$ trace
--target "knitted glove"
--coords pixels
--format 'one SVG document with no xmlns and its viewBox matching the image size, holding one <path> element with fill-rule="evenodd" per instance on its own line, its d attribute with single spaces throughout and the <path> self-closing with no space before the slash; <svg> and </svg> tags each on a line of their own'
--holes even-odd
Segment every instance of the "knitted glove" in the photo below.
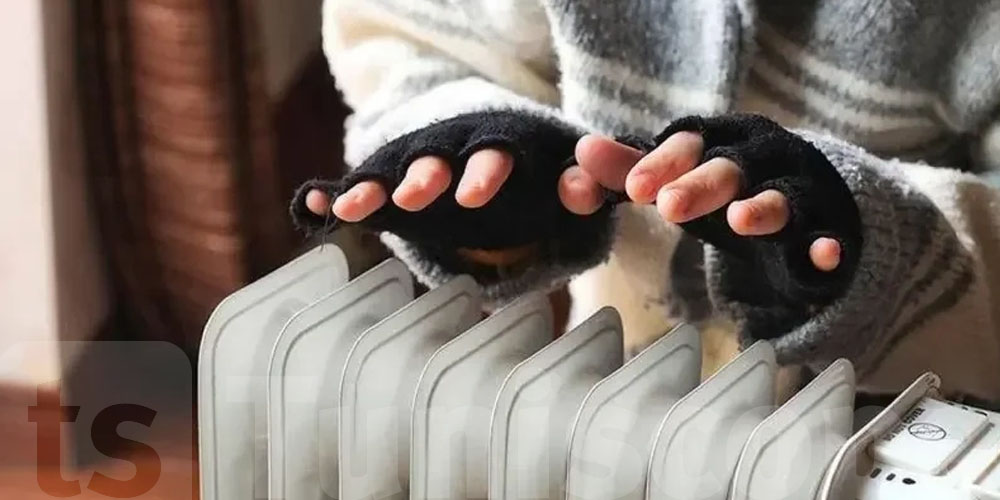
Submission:
<svg viewBox="0 0 1000 500">
<path fill-rule="evenodd" d="M 311 189 L 321 189 L 333 198 L 361 181 L 375 180 L 390 194 L 401 182 L 411 162 L 429 154 L 443 158 L 451 167 L 453 183 L 448 190 L 424 210 L 409 213 L 390 202 L 358 224 L 372 231 L 387 231 L 420 248 L 425 257 L 453 272 L 471 272 L 461 266 L 453 252 L 458 248 L 494 250 L 537 244 L 542 255 L 539 261 L 564 264 L 587 261 L 590 266 L 605 257 L 610 237 L 610 205 L 589 216 L 574 215 L 563 207 L 557 195 L 558 178 L 572 164 L 575 146 L 582 132 L 552 118 L 521 111 L 500 110 L 466 114 L 442 121 L 402 136 L 388 143 L 339 181 L 313 180 L 300 187 L 292 201 L 291 212 L 295 223 L 306 232 L 331 231 L 343 223 L 332 216 L 319 216 L 306 209 L 305 196 Z M 513 155 L 513 170 L 495 197 L 483 207 L 471 209 L 458 205 L 454 197 L 455 187 L 471 154 L 486 148 L 500 149 Z M 477 275 L 481 282 L 492 280 Z"/>
<path fill-rule="evenodd" d="M 728 158 L 741 167 L 744 183 L 736 199 L 747 199 L 772 188 L 786 195 L 791 212 L 788 224 L 778 233 L 765 236 L 741 236 L 732 231 L 726 220 L 726 207 L 682 225 L 686 231 L 717 249 L 719 256 L 715 277 L 710 276 L 717 302 L 735 302 L 748 307 L 740 307 L 746 312 L 744 330 L 752 338 L 772 338 L 785 333 L 843 294 L 854 274 L 862 245 L 862 228 L 858 207 L 845 181 L 826 157 L 810 143 L 768 119 L 758 115 L 727 115 L 711 118 L 692 116 L 675 121 L 655 138 L 658 145 L 676 132 L 691 131 L 702 134 L 705 145 L 702 162 L 718 157 Z M 808 251 L 813 242 L 820 237 L 834 238 L 840 242 L 842 251 L 840 263 L 836 270 L 829 272 L 818 270 L 811 261 Z"/>
</svg>

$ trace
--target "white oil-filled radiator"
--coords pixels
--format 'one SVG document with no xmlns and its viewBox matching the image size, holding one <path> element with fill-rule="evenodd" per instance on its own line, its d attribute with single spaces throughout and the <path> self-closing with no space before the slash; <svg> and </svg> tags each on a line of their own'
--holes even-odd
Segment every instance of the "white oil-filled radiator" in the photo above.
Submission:
<svg viewBox="0 0 1000 500">
<path fill-rule="evenodd" d="M 856 423 L 854 370 L 848 360 L 837 361 L 782 406 L 775 407 L 775 354 L 769 343 L 756 343 L 706 381 L 700 380 L 702 354 L 698 331 L 682 324 L 630 360 L 624 359 L 621 321 L 613 308 L 604 309 L 556 339 L 549 303 L 543 295 L 528 294 L 483 320 L 480 294 L 471 278 L 460 277 L 415 299 L 411 276 L 400 262 L 391 259 L 351 280 L 343 252 L 324 244 L 229 297 L 218 306 L 205 328 L 198 373 L 201 486 L 203 500 L 521 499 L 638 500 L 851 500 L 1000 499 L 1000 415 L 942 400 L 936 375 L 923 375 L 878 416 Z"/>
</svg>

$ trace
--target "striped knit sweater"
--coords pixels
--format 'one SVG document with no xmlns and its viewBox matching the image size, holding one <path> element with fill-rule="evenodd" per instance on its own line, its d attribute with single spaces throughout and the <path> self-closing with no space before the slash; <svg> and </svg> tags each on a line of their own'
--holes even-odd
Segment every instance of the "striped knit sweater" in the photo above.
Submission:
<svg viewBox="0 0 1000 500">
<path fill-rule="evenodd" d="M 599 133 L 652 136 L 681 115 L 708 116 L 740 111 L 761 113 L 794 130 L 824 153 L 847 183 L 860 210 L 864 244 L 850 285 L 833 300 L 781 331 L 770 333 L 782 362 L 818 370 L 838 357 L 849 357 L 859 370 L 862 391 L 895 393 L 922 371 L 938 371 L 950 391 L 1000 401 L 1000 193 L 982 179 L 1000 164 L 1000 31 L 1000 2 L 993 0 L 821 0 L 806 2 L 795 0 L 328 0 L 324 10 L 325 48 L 340 88 L 355 112 L 348 122 L 347 162 L 356 166 L 389 141 L 434 122 L 473 111 L 508 110 L 546 117 Z M 679 317 L 700 315 L 699 294 L 739 321 L 751 307 L 720 292 L 719 249 L 691 243 L 677 227 L 664 223 L 649 206 L 619 205 L 608 261 L 549 262 L 486 287 L 488 296 L 498 302 L 531 288 L 551 287 L 570 278 L 577 311 L 611 303 L 622 311 L 628 336 L 658 334 Z M 453 272 L 399 236 L 386 232 L 382 239 L 429 285 L 439 284 Z"/>
</svg>

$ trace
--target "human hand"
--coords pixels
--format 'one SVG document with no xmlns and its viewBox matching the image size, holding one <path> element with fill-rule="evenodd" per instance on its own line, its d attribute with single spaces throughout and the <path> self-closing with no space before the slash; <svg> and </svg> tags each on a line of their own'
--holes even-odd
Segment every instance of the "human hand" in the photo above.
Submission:
<svg viewBox="0 0 1000 500">
<path fill-rule="evenodd" d="M 482 207 L 495 196 L 512 171 L 513 159 L 509 153 L 498 149 L 489 148 L 474 152 L 469 159 L 454 194 L 455 201 L 461 206 L 470 209 Z M 444 194 L 453 181 L 451 169 L 444 158 L 434 156 L 424 156 L 410 163 L 403 180 L 391 195 L 391 202 L 403 210 L 417 212 L 425 208 Z M 331 210 L 337 218 L 350 222 L 360 222 L 386 204 L 388 197 L 384 187 L 376 181 L 363 181 L 350 188 L 331 202 L 329 195 L 318 189 L 311 190 L 306 196 L 306 206 L 315 214 L 322 215 Z M 490 265 L 503 265 L 519 261 L 530 254 L 530 246 L 515 249 L 493 250 L 459 249 L 459 253 L 469 260 Z"/>
<path fill-rule="evenodd" d="M 609 210 L 584 218 L 568 212 L 554 195 L 558 179 L 571 157 L 582 132 L 551 118 L 518 111 L 492 111 L 469 114 L 438 122 L 395 139 L 378 150 L 339 181 L 311 181 L 301 188 L 292 203 L 292 213 L 298 225 L 309 232 L 329 230 L 344 222 L 358 223 L 370 230 L 387 231 L 443 255 L 453 254 L 481 264 L 500 264 L 529 260 L 534 251 L 571 260 L 593 253 L 592 248 L 606 238 Z"/>
<path fill-rule="evenodd" d="M 777 234 L 786 228 L 793 214 L 789 199 L 780 187 L 759 189 L 760 185 L 791 174 L 767 162 L 802 163 L 796 159 L 783 158 L 783 154 L 799 150 L 780 151 L 781 144 L 798 146 L 797 137 L 767 120 L 757 117 L 748 117 L 743 125 L 756 128 L 756 138 L 744 130 L 726 130 L 720 125 L 713 132 L 713 154 L 707 156 L 704 135 L 694 124 L 672 125 L 648 154 L 608 137 L 589 135 L 582 138 L 575 149 L 578 165 L 567 169 L 559 180 L 560 197 L 567 208 L 577 214 L 591 213 L 601 207 L 603 200 L 599 195 L 602 188 L 625 193 L 633 202 L 645 204 L 654 203 L 664 221 L 685 224 L 724 211 L 724 222 L 736 236 L 761 237 Z M 827 272 L 836 270 L 841 262 L 842 246 L 839 240 L 831 236 L 818 236 L 808 246 L 809 259 L 816 269 Z M 636 144 L 647 151 L 653 144 Z M 798 195 L 800 189 L 787 185 Z"/>
</svg>

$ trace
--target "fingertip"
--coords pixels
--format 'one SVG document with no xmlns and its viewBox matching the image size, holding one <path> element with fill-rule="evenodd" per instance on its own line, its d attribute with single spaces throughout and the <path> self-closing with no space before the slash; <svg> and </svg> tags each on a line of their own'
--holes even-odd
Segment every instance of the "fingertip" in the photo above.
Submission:
<svg viewBox="0 0 1000 500">
<path fill-rule="evenodd" d="M 776 190 L 767 190 L 749 199 L 736 201 L 730 204 L 727 210 L 727 221 L 734 232 L 742 236 L 762 236 L 776 233 L 782 230 L 787 224 L 790 217 L 790 211 L 787 199 L 782 193 Z"/>
<path fill-rule="evenodd" d="M 333 202 L 331 210 L 336 217 L 347 222 L 357 222 L 363 218 L 357 216 L 358 210 L 355 209 L 355 203 L 346 192 L 345 194 L 338 196 Z"/>
<path fill-rule="evenodd" d="M 451 171 L 446 161 L 441 158 L 432 156 L 426 156 L 417 159 L 410 166 L 403 180 L 392 194 L 393 203 L 406 211 L 419 211 L 424 209 L 438 198 L 448 187 L 451 181 Z"/>
<path fill-rule="evenodd" d="M 565 208 L 576 215 L 590 215 L 597 211 L 603 204 L 600 195 L 600 185 L 594 180 L 582 169 L 578 166 L 573 166 L 566 170 L 560 177 L 558 184 L 558 194 Z"/>
<path fill-rule="evenodd" d="M 665 221 L 675 223 L 681 223 L 687 221 L 687 213 L 689 206 L 686 193 L 680 189 L 665 187 L 658 192 L 656 201 L 658 212 Z"/>
<path fill-rule="evenodd" d="M 607 142 L 613 142 L 612 138 L 596 134 L 587 134 L 579 139 L 575 147 L 575 155 L 578 161 L 589 163 L 591 159 L 595 156 L 595 153 L 600 151 L 602 147 L 606 147 Z"/>
<path fill-rule="evenodd" d="M 396 188 L 391 195 L 392 203 L 405 210 L 412 211 L 417 210 L 418 205 L 414 199 L 417 188 L 412 183 L 407 183 L 405 179 Z"/>
<path fill-rule="evenodd" d="M 809 251 L 811 260 L 816 268 L 825 272 L 830 272 L 836 269 L 840 265 L 842 249 L 839 241 L 832 238 L 819 238 L 812 243 Z"/>
<path fill-rule="evenodd" d="M 495 149 L 483 149 L 470 156 L 464 173 L 456 189 L 455 198 L 459 205 L 470 209 L 482 207 L 494 198 L 513 171 L 513 157 L 507 152 Z"/>
<path fill-rule="evenodd" d="M 359 222 L 379 209 L 386 202 L 386 194 L 384 189 L 379 183 L 371 181 L 365 181 L 354 186 L 339 196 L 333 201 L 332 210 L 335 216 L 347 222 Z"/>
<path fill-rule="evenodd" d="M 755 218 L 753 207 L 748 203 L 744 201 L 735 201 L 728 206 L 727 211 L 727 221 L 731 229 L 737 234 L 743 236 L 749 236 L 753 235 L 754 220 Z"/>
<path fill-rule="evenodd" d="M 632 169 L 626 177 L 625 184 L 625 192 L 633 202 L 646 204 L 651 203 L 656 200 L 657 189 L 660 187 L 657 182 L 656 176 L 641 167 L 637 167 Z"/>
<path fill-rule="evenodd" d="M 314 214 L 321 216 L 325 215 L 331 207 L 330 196 L 326 193 L 318 189 L 313 189 L 307 193 L 305 200 L 306 208 Z"/>
<path fill-rule="evenodd" d="M 482 185 L 477 183 L 475 184 L 470 183 L 466 185 L 460 185 L 460 188 L 455 191 L 455 199 L 459 206 L 469 209 L 473 209 L 482 207 L 489 201 L 490 197 L 487 193 L 487 189 Z"/>
</svg>

